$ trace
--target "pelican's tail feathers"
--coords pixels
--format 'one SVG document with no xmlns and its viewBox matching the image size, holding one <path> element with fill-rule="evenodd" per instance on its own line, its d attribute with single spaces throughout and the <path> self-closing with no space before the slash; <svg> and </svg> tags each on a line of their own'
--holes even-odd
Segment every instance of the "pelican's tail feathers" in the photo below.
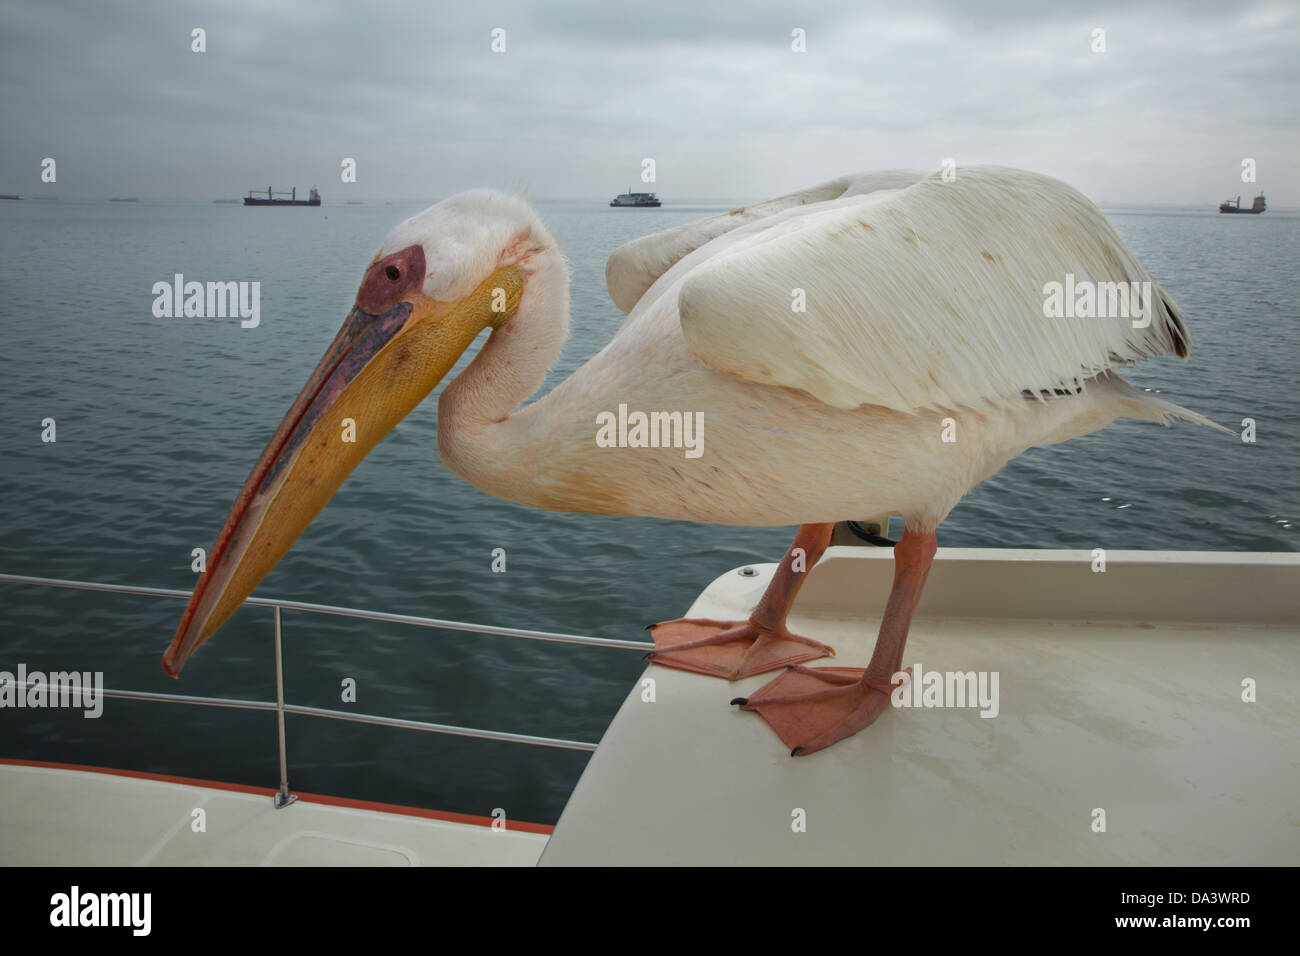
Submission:
<svg viewBox="0 0 1300 956">
<path fill-rule="evenodd" d="M 1100 387 L 1109 392 L 1122 408 L 1121 416 L 1160 423 L 1169 426 L 1177 418 L 1215 429 L 1235 437 L 1235 432 L 1194 411 L 1136 388 L 1111 371 L 1098 376 L 1089 383 L 1089 387 Z"/>
</svg>

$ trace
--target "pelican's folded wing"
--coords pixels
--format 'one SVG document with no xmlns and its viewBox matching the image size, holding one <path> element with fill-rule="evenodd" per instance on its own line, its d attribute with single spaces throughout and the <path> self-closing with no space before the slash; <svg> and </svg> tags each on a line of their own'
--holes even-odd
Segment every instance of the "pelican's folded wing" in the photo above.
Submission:
<svg viewBox="0 0 1300 956">
<path fill-rule="evenodd" d="M 959 168 L 952 182 L 936 174 L 906 188 L 882 192 L 789 219 L 779 228 L 757 231 L 692 269 L 682 281 L 677 298 L 682 328 L 690 349 L 709 366 L 756 382 L 801 389 L 829 405 L 843 407 L 876 404 L 907 411 L 1017 398 L 1024 392 L 1068 388 L 1114 365 L 1163 354 L 1186 355 L 1190 337 L 1178 312 L 1094 205 L 1068 185 L 1045 176 L 997 167 Z"/>
<path fill-rule="evenodd" d="M 848 175 L 796 192 L 638 238 L 619 247 L 608 258 L 606 268 L 607 287 L 612 300 L 623 313 L 629 314 L 656 280 L 683 257 L 715 238 L 739 227 L 790 208 L 883 189 L 895 189 L 912 184 L 924 177 L 924 173 L 908 170 L 888 170 Z"/>
</svg>

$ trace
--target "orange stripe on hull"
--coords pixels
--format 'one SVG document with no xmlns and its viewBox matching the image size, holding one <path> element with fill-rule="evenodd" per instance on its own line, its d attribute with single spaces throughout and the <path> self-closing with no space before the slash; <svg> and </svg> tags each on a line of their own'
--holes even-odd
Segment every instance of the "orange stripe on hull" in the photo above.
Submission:
<svg viewBox="0 0 1300 956">
<path fill-rule="evenodd" d="M 0 757 L 0 765 L 8 765 L 98 773 L 271 797 L 278 793 L 277 789 L 170 775 L 105 767 Z M 449 822 L 489 827 L 494 823 L 494 818 L 341 797 L 293 791 L 303 802 L 412 816 Z M 553 827 L 549 825 L 507 820 L 505 829 L 547 835 L 552 833 Z"/>
</svg>

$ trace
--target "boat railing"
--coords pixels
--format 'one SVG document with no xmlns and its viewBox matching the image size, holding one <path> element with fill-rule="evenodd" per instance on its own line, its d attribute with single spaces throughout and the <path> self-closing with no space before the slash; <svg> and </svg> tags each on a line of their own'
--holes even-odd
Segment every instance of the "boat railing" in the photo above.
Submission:
<svg viewBox="0 0 1300 956">
<path fill-rule="evenodd" d="M 595 752 L 596 743 L 359 713 L 286 703 L 284 699 L 282 613 L 288 611 L 336 616 L 485 635 L 645 652 L 654 649 L 651 642 L 614 639 L 496 626 L 272 598 L 250 596 L 243 604 L 272 608 L 276 701 L 210 697 L 106 688 L 99 692 L 106 698 L 272 712 L 277 714 L 280 781 L 275 798 L 276 808 L 286 806 L 297 799 L 289 790 L 285 714 L 292 714 L 540 747 Z M 100 583 L 0 573 L 0 583 L 188 600 L 190 591 Z M 32 686 L 27 681 L 16 686 Z"/>
</svg>

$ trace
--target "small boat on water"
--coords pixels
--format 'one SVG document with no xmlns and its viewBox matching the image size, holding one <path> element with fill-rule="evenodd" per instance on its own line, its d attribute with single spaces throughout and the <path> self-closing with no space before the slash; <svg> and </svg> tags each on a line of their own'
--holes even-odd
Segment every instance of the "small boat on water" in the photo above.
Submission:
<svg viewBox="0 0 1300 956">
<path fill-rule="evenodd" d="M 15 194 L 0 194 L 0 200 L 20 200 L 24 198 L 19 195 Z"/>
<path fill-rule="evenodd" d="M 655 193 L 642 193 L 628 191 L 615 197 L 608 205 L 612 207 L 658 207 L 662 205 Z"/>
<path fill-rule="evenodd" d="M 1265 198 L 1262 192 L 1254 198 L 1252 206 L 1248 208 L 1241 208 L 1241 196 L 1237 197 L 1235 201 L 1225 201 L 1219 205 L 1219 212 L 1229 214 L 1259 214 L 1266 210 Z"/>
<path fill-rule="evenodd" d="M 108 201 L 118 203 L 138 203 L 139 199 L 136 197 L 113 197 Z"/>
<path fill-rule="evenodd" d="M 260 194 L 261 190 L 250 190 L 248 194 L 243 200 L 243 206 L 304 206 L 317 207 L 321 205 L 321 196 L 314 185 L 310 190 L 309 198 L 304 200 L 296 200 L 296 186 L 287 194 L 283 192 L 275 193 L 269 185 L 265 191 L 265 199 Z"/>
</svg>

